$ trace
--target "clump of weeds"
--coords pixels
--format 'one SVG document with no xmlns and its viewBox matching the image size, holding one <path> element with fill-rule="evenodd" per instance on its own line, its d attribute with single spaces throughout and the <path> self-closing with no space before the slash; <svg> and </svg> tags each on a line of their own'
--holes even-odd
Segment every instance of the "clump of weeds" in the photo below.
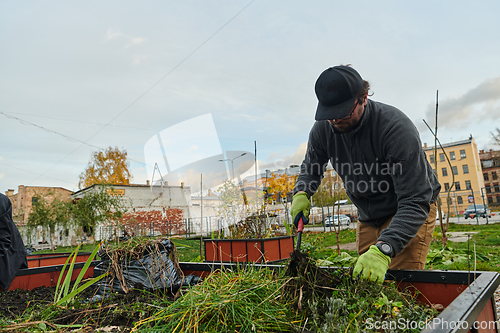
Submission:
<svg viewBox="0 0 500 333">
<path fill-rule="evenodd" d="M 418 327 L 425 327 L 425 323 L 437 315 L 437 311 L 430 306 L 419 303 L 416 299 L 417 295 L 407 290 L 399 291 L 395 282 L 386 282 L 382 284 L 377 284 L 362 280 L 353 279 L 351 275 L 352 268 L 340 268 L 333 270 L 327 270 L 315 265 L 313 260 L 305 254 L 295 251 L 284 275 L 291 278 L 284 290 L 285 294 L 284 298 L 289 300 L 297 315 L 301 315 L 304 319 L 301 324 L 303 328 L 313 332 L 356 332 L 369 331 L 375 327 L 376 321 L 385 323 L 387 332 L 419 332 Z"/>
</svg>

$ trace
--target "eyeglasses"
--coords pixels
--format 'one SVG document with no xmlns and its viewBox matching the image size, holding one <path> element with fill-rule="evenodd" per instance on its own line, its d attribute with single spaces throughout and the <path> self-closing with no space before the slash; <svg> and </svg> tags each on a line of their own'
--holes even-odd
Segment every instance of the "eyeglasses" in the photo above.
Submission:
<svg viewBox="0 0 500 333">
<path fill-rule="evenodd" d="M 338 120 L 345 120 L 351 118 L 353 113 L 355 110 L 358 104 L 358 100 L 356 100 L 356 102 L 353 108 L 348 115 L 342 118 L 334 119 L 332 119 L 333 121 Z"/>
</svg>

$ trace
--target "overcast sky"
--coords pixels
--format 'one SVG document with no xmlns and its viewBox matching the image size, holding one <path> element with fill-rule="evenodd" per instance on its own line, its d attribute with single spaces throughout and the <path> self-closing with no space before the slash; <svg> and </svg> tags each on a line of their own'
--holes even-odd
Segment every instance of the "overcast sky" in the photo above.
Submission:
<svg viewBox="0 0 500 333">
<path fill-rule="evenodd" d="M 313 85 L 323 69 L 340 64 L 351 64 L 372 85 L 372 99 L 396 106 L 409 116 L 420 131 L 422 142 L 434 143 L 423 119 L 433 128 L 437 89 L 439 93 L 439 136 L 442 143 L 474 137 L 480 149 L 495 149 L 490 133 L 500 126 L 500 26 L 498 1 L 288 1 L 193 0 L 185 1 L 0 1 L 0 192 L 25 186 L 55 186 L 77 191 L 79 174 L 84 171 L 93 151 L 111 146 L 127 150 L 135 183 L 145 183 L 151 176 L 152 165 L 146 161 L 155 149 L 164 149 L 163 173 L 212 156 L 212 162 L 248 153 L 232 164 L 237 170 L 252 159 L 256 140 L 259 171 L 302 162 L 317 103 Z M 147 149 L 147 142 L 154 142 L 152 149 Z M 226 173 L 231 174 L 229 162 Z"/>
</svg>

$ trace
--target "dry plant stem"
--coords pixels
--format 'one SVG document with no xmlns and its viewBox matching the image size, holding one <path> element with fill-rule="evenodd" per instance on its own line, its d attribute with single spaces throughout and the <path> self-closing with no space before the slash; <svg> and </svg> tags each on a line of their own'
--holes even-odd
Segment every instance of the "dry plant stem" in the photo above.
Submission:
<svg viewBox="0 0 500 333">
<path fill-rule="evenodd" d="M 28 322 L 15 324 L 9 325 L 4 328 L 2 328 L 2 331 L 11 331 L 18 330 L 22 328 L 26 328 L 28 327 L 37 325 L 42 324 L 49 326 L 54 329 L 57 329 L 57 326 L 53 324 L 46 321 L 37 321 L 33 322 Z"/>
<path fill-rule="evenodd" d="M 303 291 L 303 286 L 301 286 L 299 290 L 298 308 L 300 312 L 301 309 L 302 311 L 302 300 L 303 294 L 302 289 Z"/>
</svg>

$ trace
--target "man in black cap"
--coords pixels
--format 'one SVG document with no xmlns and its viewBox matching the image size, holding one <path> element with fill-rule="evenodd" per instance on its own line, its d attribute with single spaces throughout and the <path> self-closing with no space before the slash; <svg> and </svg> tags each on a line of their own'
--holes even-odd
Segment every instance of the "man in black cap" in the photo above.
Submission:
<svg viewBox="0 0 500 333">
<path fill-rule="evenodd" d="M 26 249 L 18 230 L 12 219 L 12 205 L 8 197 L 1 193 L 0 194 L 0 287 L 5 290 L 8 289 L 17 272 L 21 268 L 28 268 L 26 255 L 27 255 Z"/>
<path fill-rule="evenodd" d="M 309 216 L 310 199 L 320 184 L 329 161 L 341 177 L 348 196 L 358 209 L 359 219 L 357 226 L 357 248 L 359 256 L 352 274 L 372 281 L 383 282 L 387 268 L 423 269 L 435 225 L 436 202 L 441 187 L 427 160 L 416 128 L 409 118 L 395 107 L 368 99 L 369 83 L 363 80 L 357 71 L 348 66 L 336 66 L 327 69 L 319 77 L 314 88 L 319 101 L 315 118 L 316 122 L 311 130 L 306 155 L 301 167 L 301 172 L 295 185 L 291 213 L 296 226 L 301 216 L 306 224 Z"/>
</svg>

